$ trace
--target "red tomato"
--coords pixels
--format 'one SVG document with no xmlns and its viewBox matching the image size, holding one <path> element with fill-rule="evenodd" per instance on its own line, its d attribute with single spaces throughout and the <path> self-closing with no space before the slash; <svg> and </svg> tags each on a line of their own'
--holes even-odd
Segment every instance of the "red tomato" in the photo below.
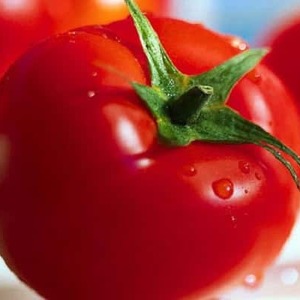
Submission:
<svg viewBox="0 0 300 300">
<path fill-rule="evenodd" d="M 10 268 L 25 282 L 48 299 L 167 300 L 187 299 L 194 296 L 211 297 L 236 284 L 241 284 L 247 275 L 252 274 L 259 276 L 275 258 L 289 235 L 296 216 L 298 205 L 297 190 L 286 169 L 263 149 L 253 145 L 227 145 L 197 142 L 185 147 L 170 147 L 158 142 L 156 123 L 133 89 L 130 82 L 149 83 L 149 72 L 140 43 L 130 20 L 123 20 L 104 27 L 88 27 L 54 37 L 35 47 L 22 57 L 5 76 L 0 86 L 0 127 L 2 148 L 0 199 L 1 251 Z M 265 66 L 258 66 L 255 70 L 239 82 L 230 96 L 229 105 L 292 147 L 299 150 L 299 136 L 295 130 L 299 125 L 299 120 L 292 100 L 278 79 Z M 212 68 L 240 52 L 234 41 L 210 31 L 202 26 L 165 18 L 151 18 L 152 23 L 173 62 L 183 73 L 196 74 Z M 282 118 L 283 107 L 288 118 Z"/>
<path fill-rule="evenodd" d="M 34 0 L 18 1 L 0 0 L 0 77 L 5 72 L 13 61 L 25 50 L 31 46 L 37 41 L 54 32 L 54 26 L 53 21 L 45 9 L 41 1 Z"/>
<path fill-rule="evenodd" d="M 300 34 L 300 15 L 290 18 L 283 22 L 278 25 L 269 32 L 267 37 L 264 42 L 265 45 L 270 46 L 271 50 L 264 60 L 267 65 L 282 79 L 284 83 L 290 90 L 294 95 L 299 103 L 300 97 L 300 89 L 298 77 L 298 71 L 300 67 L 300 61 L 299 56 L 300 46 L 299 42 Z"/>
<path fill-rule="evenodd" d="M 64 31 L 68 29 L 91 24 L 96 24 L 100 23 L 103 24 L 111 22 L 115 20 L 122 19 L 128 15 L 128 10 L 126 7 L 124 0 L 88 0 L 84 1 L 80 0 L 68 0 L 63 2 L 65 13 L 62 13 L 62 5 L 60 0 L 44 0 L 54 13 L 55 17 L 57 20 L 56 24 L 58 32 Z M 136 0 L 137 4 L 145 11 L 149 12 L 153 12 L 166 14 L 169 9 L 169 0 Z"/>
<path fill-rule="evenodd" d="M 124 1 L 120 0 L 109 1 L 105 0 L 87 0 L 83 1 L 79 0 L 24 0 L 20 1 L 0 0 L 0 77 L 19 56 L 38 41 L 55 33 L 62 32 L 72 28 L 90 24 L 107 23 L 125 17 L 128 13 Z M 166 13 L 168 7 L 167 0 L 138 0 L 137 3 L 146 11 Z"/>
</svg>

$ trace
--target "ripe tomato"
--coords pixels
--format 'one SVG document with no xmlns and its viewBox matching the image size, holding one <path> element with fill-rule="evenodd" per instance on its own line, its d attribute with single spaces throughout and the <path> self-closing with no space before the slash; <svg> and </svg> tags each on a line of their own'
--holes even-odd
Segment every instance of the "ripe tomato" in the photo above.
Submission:
<svg viewBox="0 0 300 300">
<path fill-rule="evenodd" d="M 19 56 L 38 41 L 56 33 L 65 31 L 72 28 L 90 24 L 107 23 L 124 17 L 128 14 L 125 4 L 123 0 L 105 1 L 107 0 L 88 0 L 84 1 L 78 0 L 24 0 L 20 1 L 0 0 L 0 77 Z M 137 0 L 143 10 L 159 13 L 166 13 L 168 8 L 168 0 Z"/>
<path fill-rule="evenodd" d="M 43 0 L 47 3 L 47 7 L 51 7 L 55 14 L 57 30 L 60 32 L 68 29 L 91 24 L 104 24 L 126 17 L 128 13 L 124 0 L 88 0 L 84 1 L 78 0 L 70 0 L 64 1 L 65 13 L 62 13 L 61 1 L 57 0 L 56 1 L 50 0 Z M 169 10 L 169 0 L 138 0 L 136 1 L 143 10 L 149 12 L 154 12 L 164 14 Z"/>
<path fill-rule="evenodd" d="M 289 18 L 282 22 L 274 28 L 270 30 L 265 38 L 263 43 L 271 48 L 270 53 L 266 57 L 264 61 L 280 78 L 293 94 L 297 100 L 297 103 L 300 99 L 300 90 L 298 78 L 298 71 L 300 67 L 300 61 L 299 56 L 300 46 L 298 41 L 300 37 L 300 16 L 299 15 Z"/>
<path fill-rule="evenodd" d="M 13 61 L 25 50 L 31 46 L 37 41 L 54 32 L 54 26 L 53 21 L 44 8 L 42 2 L 33 0 L 19 1 L 0 0 L 0 77 L 5 72 Z"/>
<path fill-rule="evenodd" d="M 156 122 L 130 83 L 148 84 L 151 80 L 146 59 L 131 20 L 127 19 L 102 27 L 86 27 L 51 38 L 30 50 L 14 65 L 3 79 L 0 86 L 1 177 L 0 194 L 0 208 L 1 252 L 9 266 L 22 280 L 48 299 L 123 299 L 168 300 L 212 297 L 225 289 L 241 283 L 248 274 L 259 276 L 275 258 L 289 235 L 297 214 L 298 202 L 297 189 L 283 165 L 265 150 L 253 145 L 216 144 L 197 141 L 185 147 L 171 147 L 158 140 Z M 278 79 L 264 66 L 260 65 L 237 84 L 229 98 L 229 106 L 299 151 L 299 136 L 295 130 L 300 124 L 293 101 Z M 151 21 L 172 61 L 185 74 L 203 73 L 241 52 L 236 42 L 203 27 L 172 19 L 151 17 Z M 282 118 L 283 107 L 288 118 Z"/>
</svg>

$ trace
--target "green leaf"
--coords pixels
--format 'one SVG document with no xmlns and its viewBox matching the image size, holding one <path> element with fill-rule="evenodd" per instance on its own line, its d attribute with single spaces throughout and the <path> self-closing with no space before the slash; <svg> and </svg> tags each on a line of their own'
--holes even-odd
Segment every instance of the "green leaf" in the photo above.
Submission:
<svg viewBox="0 0 300 300">
<path fill-rule="evenodd" d="M 136 83 L 132 83 L 133 87 L 137 93 L 144 102 L 151 112 L 153 116 L 157 119 L 161 118 L 165 113 L 164 108 L 165 108 L 166 98 L 165 94 L 157 88 L 156 89 L 148 86 Z"/>
<path fill-rule="evenodd" d="M 211 100 L 210 104 L 214 105 L 216 104 L 225 103 L 232 89 L 239 80 L 257 65 L 262 58 L 266 55 L 267 51 L 266 49 L 249 49 L 235 56 L 224 63 L 216 67 L 209 71 L 196 76 L 192 76 L 190 81 L 192 85 L 203 85 L 212 86 L 214 90 L 214 96 Z"/>
<path fill-rule="evenodd" d="M 151 86 L 132 83 L 133 87 L 154 117 L 158 128 L 158 141 L 171 146 L 184 146 L 196 141 L 215 143 L 242 144 L 247 143 L 258 145 L 268 151 L 279 161 L 283 164 L 290 173 L 299 190 L 300 182 L 294 167 L 281 153 L 285 153 L 300 166 L 300 157 L 291 149 L 260 127 L 244 118 L 225 104 L 230 93 L 239 80 L 255 67 L 268 51 L 264 49 L 252 49 L 242 52 L 220 65 L 204 73 L 192 76 L 185 75 L 178 71 L 170 59 L 149 22 L 139 9 L 133 0 L 125 0 L 135 23 L 143 48 L 149 63 L 151 74 Z"/>
<path fill-rule="evenodd" d="M 142 46 L 147 57 L 150 68 L 151 74 L 151 85 L 154 87 L 159 87 L 164 93 L 170 97 L 175 96 L 182 92 L 182 85 L 184 81 L 185 76 L 175 67 L 162 45 L 157 35 L 152 26 L 148 20 L 143 14 L 133 0 L 125 0 L 126 3 L 133 19 L 141 41 Z"/>
</svg>

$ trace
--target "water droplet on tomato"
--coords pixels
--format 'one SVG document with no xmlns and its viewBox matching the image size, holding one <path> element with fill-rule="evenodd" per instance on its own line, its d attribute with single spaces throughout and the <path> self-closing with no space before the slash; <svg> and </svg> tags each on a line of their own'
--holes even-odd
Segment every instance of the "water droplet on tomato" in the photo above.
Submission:
<svg viewBox="0 0 300 300">
<path fill-rule="evenodd" d="M 255 171 L 255 176 L 257 180 L 261 180 L 262 178 L 261 174 L 260 174 L 256 172 Z"/>
<path fill-rule="evenodd" d="M 96 71 L 92 73 L 92 77 L 97 77 L 98 76 L 98 72 Z"/>
<path fill-rule="evenodd" d="M 89 91 L 88 92 L 88 96 L 89 98 L 93 98 L 96 94 L 96 92 L 91 90 Z"/>
<path fill-rule="evenodd" d="M 243 51 L 247 49 L 248 47 L 247 43 L 240 38 L 236 37 L 234 37 L 230 39 L 230 44 L 235 48 L 241 50 L 239 51 Z"/>
<path fill-rule="evenodd" d="M 243 284 L 246 288 L 253 289 L 258 288 L 260 285 L 262 281 L 263 277 L 262 275 L 252 274 L 250 274 L 246 276 L 243 282 Z"/>
<path fill-rule="evenodd" d="M 249 174 L 250 172 L 250 165 L 249 163 L 244 161 L 240 161 L 239 163 L 239 167 L 241 171 L 245 174 Z"/>
<path fill-rule="evenodd" d="M 149 167 L 153 164 L 153 160 L 152 160 L 148 158 L 143 158 L 139 160 L 136 163 L 137 167 L 140 168 L 145 168 Z"/>
<path fill-rule="evenodd" d="M 261 73 L 257 72 L 259 71 L 254 70 L 250 72 L 249 72 L 247 76 L 247 78 L 251 80 L 252 82 L 256 84 L 260 83 L 261 79 L 262 81 L 262 77 Z"/>
<path fill-rule="evenodd" d="M 196 168 L 192 165 L 185 165 L 183 168 L 183 172 L 185 176 L 193 176 L 197 174 L 197 172 Z"/>
<path fill-rule="evenodd" d="M 74 37 L 78 35 L 78 32 L 74 31 L 70 31 L 66 33 L 71 37 Z"/>
<path fill-rule="evenodd" d="M 262 79 L 262 75 L 259 73 L 255 72 L 253 78 L 252 78 L 255 83 L 259 83 Z"/>
<path fill-rule="evenodd" d="M 225 200 L 230 198 L 233 194 L 234 190 L 234 186 L 231 180 L 225 178 L 216 181 L 212 183 L 212 187 L 215 194 L 217 196 L 220 198 Z"/>
</svg>

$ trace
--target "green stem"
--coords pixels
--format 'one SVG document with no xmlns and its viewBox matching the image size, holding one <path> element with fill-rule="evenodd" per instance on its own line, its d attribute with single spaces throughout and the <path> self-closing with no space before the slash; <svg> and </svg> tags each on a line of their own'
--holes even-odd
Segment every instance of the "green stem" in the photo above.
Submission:
<svg viewBox="0 0 300 300">
<path fill-rule="evenodd" d="M 178 70 L 174 65 L 159 41 L 158 37 L 147 18 L 141 12 L 139 8 L 134 1 L 125 0 L 135 24 L 135 26 L 139 34 L 141 43 L 145 53 L 147 57 L 150 68 L 151 74 L 151 83 L 153 87 L 157 87 L 163 91 L 168 97 L 172 97 L 177 95 L 181 93 L 181 89 L 185 76 L 181 73 Z"/>
<path fill-rule="evenodd" d="M 192 76 L 185 75 L 178 71 L 172 62 L 147 18 L 143 14 L 133 0 L 125 0 L 134 22 L 150 66 L 151 76 L 151 87 L 135 83 L 131 83 L 137 93 L 151 112 L 157 123 L 159 138 L 161 142 L 172 146 L 185 146 L 195 141 L 201 141 L 211 143 L 245 144 L 250 143 L 261 147 L 272 154 L 277 160 L 283 164 L 290 173 L 299 190 L 300 188 L 300 181 L 294 166 L 280 153 L 283 152 L 300 167 L 300 158 L 295 152 L 273 136 L 257 125 L 247 120 L 225 104 L 233 88 L 241 78 L 256 66 L 268 51 L 264 49 L 252 49 L 244 51 L 218 66 L 204 73 Z"/>
</svg>

